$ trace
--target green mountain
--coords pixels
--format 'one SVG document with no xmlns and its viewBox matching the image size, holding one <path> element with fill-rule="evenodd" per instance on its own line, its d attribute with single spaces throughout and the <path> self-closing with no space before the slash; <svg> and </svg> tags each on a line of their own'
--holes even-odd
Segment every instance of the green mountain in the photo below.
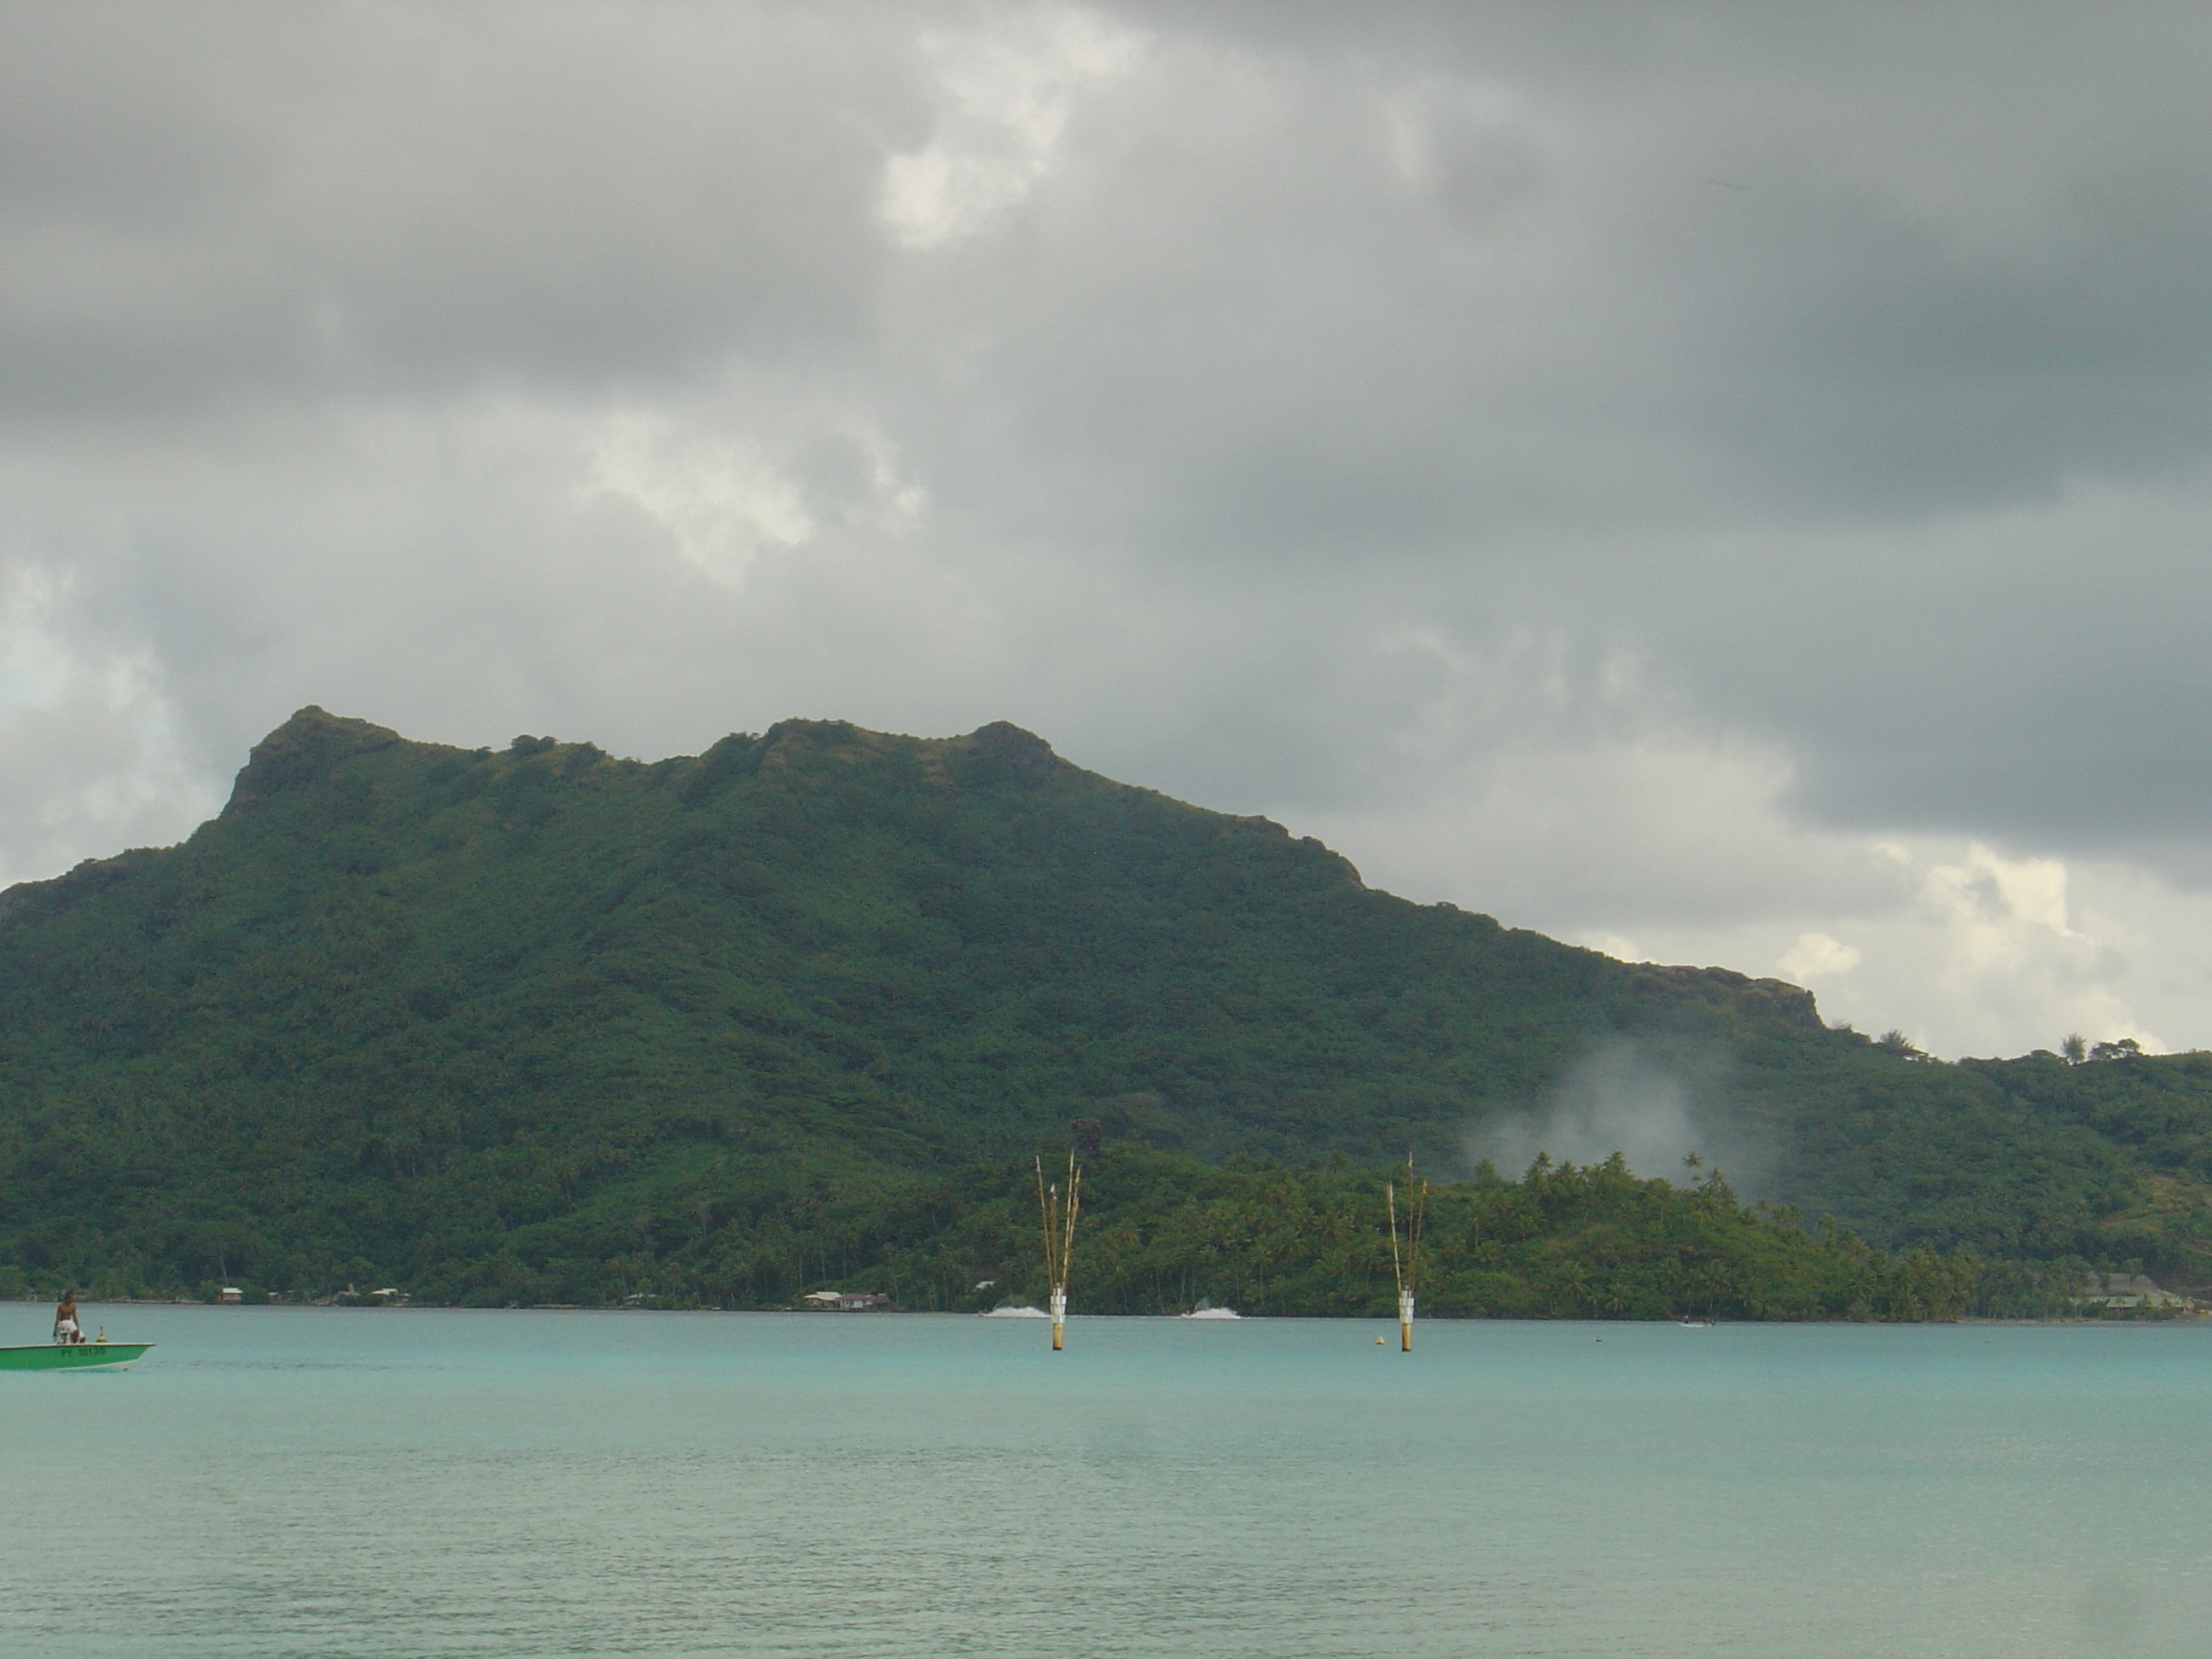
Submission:
<svg viewBox="0 0 2212 1659">
<path fill-rule="evenodd" d="M 933 741 L 799 720 L 653 764 L 534 737 L 498 751 L 432 746 L 309 708 L 256 746 L 223 812 L 178 848 L 135 851 L 0 894 L 0 1277 L 140 1288 L 203 1286 L 223 1276 L 301 1291 L 385 1281 L 471 1300 L 600 1300 L 629 1291 L 730 1302 L 779 1303 L 808 1283 L 921 1273 L 934 1302 L 1000 1261 L 1028 1273 L 1014 1209 L 987 1224 L 1038 1147 L 1065 1149 L 1074 1121 L 1127 1170 L 1128 1240 L 1126 1304 L 1171 1299 L 1155 1236 L 1224 1202 L 1266 1209 L 1284 1179 L 1323 1211 L 1411 1150 L 1424 1170 L 1476 1182 L 1438 1204 L 1549 1215 L 1556 1260 L 1513 1268 L 1524 1291 L 1577 1251 L 1628 1261 L 1589 1205 L 1668 1209 L 1668 1189 L 1618 1170 L 1565 1209 L 1478 1163 L 1504 1123 L 1528 1134 L 1594 1075 L 1632 1114 L 1637 1088 L 1669 1090 L 1761 1198 L 1838 1221 L 1876 1245 L 2204 1274 L 2212 1170 L 2212 1055 L 1939 1063 L 1823 1024 L 1807 992 L 1722 971 L 1628 965 L 1476 915 L 1370 890 L 1342 858 L 1266 820 L 1218 815 L 1082 771 L 1011 725 Z M 1759 1238 L 1727 1255 L 1798 1250 L 1801 1231 L 1740 1206 L 1724 1181 L 1698 1189 Z M 1202 1260 L 1257 1261 L 1251 1229 L 1188 1244 Z M 1469 1218 L 1449 1242 L 1469 1272 L 1503 1271 Z M 1534 1307 L 1502 1280 L 1462 1296 L 1468 1310 Z M 1658 1274 L 1638 1295 L 1681 1301 L 1686 1280 Z M 1864 1252 L 1834 1240 L 1823 1273 Z"/>
</svg>

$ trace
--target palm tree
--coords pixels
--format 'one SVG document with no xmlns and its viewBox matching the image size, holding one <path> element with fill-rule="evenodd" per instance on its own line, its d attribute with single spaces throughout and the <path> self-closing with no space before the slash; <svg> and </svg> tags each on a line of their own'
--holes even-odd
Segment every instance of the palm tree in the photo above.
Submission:
<svg viewBox="0 0 2212 1659">
<path fill-rule="evenodd" d="M 1571 1309 L 1578 1312 L 1589 1298 L 1590 1277 L 1588 1267 L 1579 1261 L 1568 1262 L 1559 1273 L 1558 1282 L 1566 1294 Z"/>
</svg>

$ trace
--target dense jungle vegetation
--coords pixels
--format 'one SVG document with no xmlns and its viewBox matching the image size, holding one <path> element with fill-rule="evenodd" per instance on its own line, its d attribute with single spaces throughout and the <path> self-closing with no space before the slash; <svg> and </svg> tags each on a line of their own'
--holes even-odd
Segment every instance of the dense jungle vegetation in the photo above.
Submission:
<svg viewBox="0 0 2212 1659">
<path fill-rule="evenodd" d="M 1421 1310 L 1444 1316 L 1921 1320 L 1956 1318 L 1967 1308 L 1978 1272 L 1973 1257 L 1921 1249 L 1888 1259 L 1832 1223 L 1808 1235 L 1793 1212 L 1744 1206 L 1717 1174 L 1681 1188 L 1663 1179 L 1638 1179 L 1617 1158 L 1593 1168 L 1540 1163 L 1517 1182 L 1486 1171 L 1472 1182 L 1430 1187 L 1421 1196 L 1417 1269 Z M 1144 1148 L 1110 1148 L 1088 1164 L 1071 1302 L 1090 1312 L 1178 1313 L 1203 1302 L 1268 1315 L 1395 1316 L 1396 1280 L 1380 1175 L 1363 1170 L 1203 1166 Z M 1037 1301 L 1045 1289 L 1033 1201 L 1009 1168 L 974 1181 L 957 1223 L 916 1247 L 894 1250 L 875 1275 L 905 1305 L 959 1309 L 1012 1293 Z M 1416 1183 L 1397 1169 L 1401 1252 L 1412 1256 Z M 1003 1251 L 988 1285 L 973 1273 Z"/>
<path fill-rule="evenodd" d="M 1380 1171 L 1406 1157 L 1453 1181 L 1435 1197 L 1434 1312 L 1666 1311 L 1697 1302 L 1739 1316 L 1954 1310 L 1962 1251 L 1994 1262 L 2107 1264 L 2202 1283 L 2212 1242 L 2212 1055 L 2051 1054 L 1947 1065 L 1823 1023 L 1806 992 L 1721 971 L 1625 964 L 1445 906 L 1419 907 L 1364 887 L 1344 860 L 1264 820 L 1226 817 L 1082 772 L 1014 726 L 927 741 L 798 720 L 653 764 L 533 737 L 497 751 L 447 749 L 307 708 L 257 746 L 223 813 L 178 848 L 132 852 L 0 895 L 0 1288 L 203 1292 L 222 1280 L 303 1293 L 395 1282 L 435 1300 L 598 1302 L 628 1297 L 775 1306 L 812 1285 L 879 1280 L 913 1305 L 969 1305 L 977 1280 L 1023 1276 L 1027 1158 L 1084 1120 L 1101 1139 L 1078 1306 L 1152 1309 L 1209 1295 L 1263 1310 L 1367 1311 L 1375 1304 Z M 1636 1075 L 1670 1079 L 1770 1210 L 1740 1205 L 1724 1179 L 1655 1184 L 1674 1171 L 1549 1168 L 1504 1181 L 1477 1165 L 1484 1126 L 1544 1109 L 1595 1053 L 1632 1054 Z"/>
</svg>

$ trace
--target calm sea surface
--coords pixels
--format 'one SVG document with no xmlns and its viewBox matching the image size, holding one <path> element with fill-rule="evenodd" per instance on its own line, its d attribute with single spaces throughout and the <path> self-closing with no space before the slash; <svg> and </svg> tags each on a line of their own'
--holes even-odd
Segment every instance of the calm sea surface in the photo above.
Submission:
<svg viewBox="0 0 2212 1659">
<path fill-rule="evenodd" d="M 1724 1327 L 1426 1322 L 1410 1358 L 1357 1322 L 1076 1320 L 1057 1358 L 1042 1322 L 887 1316 L 599 1314 L 99 1307 L 87 1324 L 161 1345 L 130 1373 L 0 1376 L 0 1651 L 10 1656 L 539 1655 L 1423 1656 L 2202 1656 L 2212 1650 L 2212 1328 Z M 0 1304 L 0 1343 L 42 1340 L 47 1310 Z"/>
</svg>

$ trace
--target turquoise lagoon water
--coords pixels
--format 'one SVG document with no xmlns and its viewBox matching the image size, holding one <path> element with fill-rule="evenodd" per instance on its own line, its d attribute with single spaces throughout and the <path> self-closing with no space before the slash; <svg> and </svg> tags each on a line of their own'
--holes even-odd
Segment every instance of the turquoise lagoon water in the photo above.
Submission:
<svg viewBox="0 0 2212 1659">
<path fill-rule="evenodd" d="M 11 1656 L 2198 1656 L 2212 1651 L 2212 1328 L 1754 1327 L 1426 1322 L 1409 1358 L 1374 1323 L 1076 1320 L 1058 1357 L 1042 1322 L 944 1317 L 138 1308 L 88 1309 L 112 1336 L 160 1342 L 136 1370 L 111 1376 L 0 1375 L 0 1651 Z M 0 1305 L 0 1342 L 41 1340 L 46 1310 Z"/>
</svg>

